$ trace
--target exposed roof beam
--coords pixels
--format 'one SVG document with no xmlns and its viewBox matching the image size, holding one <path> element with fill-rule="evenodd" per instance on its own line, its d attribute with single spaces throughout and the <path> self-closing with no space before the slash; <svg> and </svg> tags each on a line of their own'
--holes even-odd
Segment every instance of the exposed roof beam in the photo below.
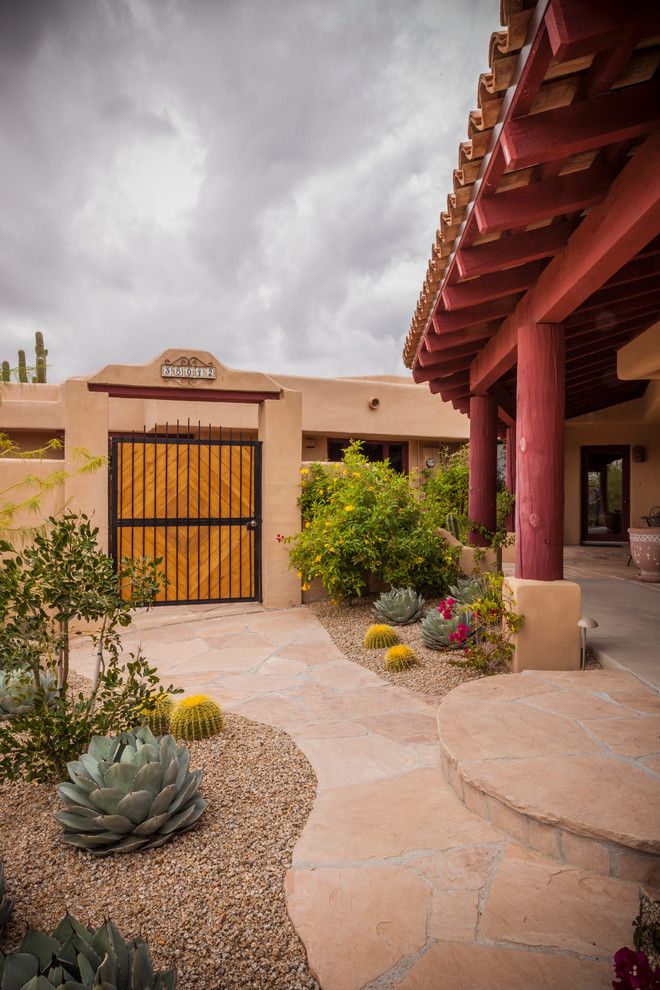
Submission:
<svg viewBox="0 0 660 990">
<path fill-rule="evenodd" d="M 610 168 L 601 166 L 512 189 L 483 199 L 476 203 L 474 210 L 480 233 L 488 234 L 524 227 L 536 222 L 565 214 L 577 212 L 600 203 L 606 197 L 613 174 Z"/>
<path fill-rule="evenodd" d="M 560 221 L 546 227 L 508 236 L 497 240 L 460 249 L 456 256 L 457 270 L 461 277 L 465 278 L 497 272 L 532 261 L 553 256 L 565 243 L 570 233 L 570 228 L 567 222 Z"/>
<path fill-rule="evenodd" d="M 433 351 L 440 349 L 442 345 L 440 341 L 445 333 L 452 333 L 459 330 L 499 319 L 508 314 L 517 301 L 516 296 L 509 296 L 504 299 L 496 300 L 474 307 L 470 307 L 451 313 L 436 311 L 432 323 L 433 332 L 428 335 L 426 342 L 428 350 Z"/>
<path fill-rule="evenodd" d="M 515 364 L 518 328 L 542 322 L 563 322 L 574 310 L 635 256 L 660 230 L 660 170 L 657 165 L 660 154 L 660 131 L 647 138 L 613 183 L 605 201 L 585 218 L 564 247 L 546 267 L 534 288 L 530 290 L 473 362 L 470 377 L 472 391 L 476 394 L 486 390 Z"/>
<path fill-rule="evenodd" d="M 418 352 L 416 363 L 422 368 L 432 367 L 447 361 L 464 356 L 470 357 L 478 351 L 479 347 L 479 340 L 465 341 L 459 345 L 453 345 L 442 350 L 443 351 L 430 352 L 425 349 Z"/>
<path fill-rule="evenodd" d="M 494 300 L 528 289 L 534 285 L 542 270 L 542 265 L 539 261 L 505 271 L 445 287 L 442 292 L 442 299 L 447 311 L 452 311 Z"/>
<path fill-rule="evenodd" d="M 631 140 L 649 134 L 660 122 L 660 82 L 653 81 L 613 91 L 594 98 L 529 116 L 509 121 L 502 130 L 501 140 L 507 166 L 512 169 L 521 169 L 618 142 Z"/>
<path fill-rule="evenodd" d="M 647 306 L 653 303 L 654 299 L 660 296 L 660 280 L 657 273 L 641 278 L 635 282 L 627 282 L 617 285 L 608 285 L 591 296 L 584 302 L 571 318 L 571 323 L 576 325 L 585 321 L 581 317 L 588 315 L 592 319 L 594 312 L 605 308 L 609 310 L 617 311 L 621 308 Z"/>
<path fill-rule="evenodd" d="M 651 35 L 660 29 L 658 22 L 658 7 L 647 0 L 628 0 L 624 8 L 619 0 L 552 0 L 544 18 L 554 59 L 561 62 L 613 48 L 620 44 L 622 32 L 632 25 L 639 24 L 640 33 Z"/>
</svg>

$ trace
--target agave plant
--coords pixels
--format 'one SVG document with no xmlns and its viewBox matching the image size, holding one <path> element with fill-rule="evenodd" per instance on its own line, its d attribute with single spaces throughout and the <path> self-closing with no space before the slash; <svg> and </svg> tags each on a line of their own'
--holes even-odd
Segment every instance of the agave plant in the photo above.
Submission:
<svg viewBox="0 0 660 990">
<path fill-rule="evenodd" d="M 0 720 L 26 713 L 32 708 L 37 691 L 33 673 L 25 668 L 20 668 L 8 671 L 0 670 Z M 56 683 L 53 674 L 49 672 L 40 671 L 39 676 L 41 690 L 49 701 L 56 695 Z"/>
<path fill-rule="evenodd" d="M 468 605 L 475 602 L 486 594 L 488 590 L 488 586 L 487 579 L 483 576 L 476 576 L 474 577 L 463 577 L 458 579 L 456 585 L 450 587 L 450 592 L 457 603 L 464 605 Z"/>
<path fill-rule="evenodd" d="M 113 738 L 93 736 L 88 752 L 66 765 L 71 780 L 59 784 L 56 788 L 68 807 L 55 815 L 64 828 L 63 841 L 100 856 L 163 845 L 175 835 L 191 828 L 208 806 L 199 793 L 202 770 L 189 772 L 189 750 L 185 747 L 178 748 L 171 734 L 156 739 L 146 725 Z"/>
<path fill-rule="evenodd" d="M 445 618 L 441 611 L 433 609 L 427 613 L 421 625 L 421 635 L 424 645 L 431 649 L 443 651 L 464 648 L 473 634 L 470 613 L 463 611 L 458 611 L 449 618 Z"/>
<path fill-rule="evenodd" d="M 374 605 L 374 610 L 377 620 L 395 625 L 404 625 L 418 621 L 424 613 L 425 604 L 422 596 L 417 594 L 413 588 L 398 589 L 393 587 L 390 591 L 382 593 Z"/>
<path fill-rule="evenodd" d="M 143 940 L 125 941 L 110 920 L 96 930 L 87 928 L 68 914 L 51 935 L 36 931 L 28 931 L 16 952 L 5 956 L 0 952 L 0 985 L 3 990 L 131 990 L 175 990 L 177 974 L 173 971 L 154 972 L 149 948 Z"/>
<path fill-rule="evenodd" d="M 0 932 L 1 934 L 8 921 L 13 911 L 13 901 L 5 896 L 4 867 L 0 861 Z"/>
</svg>

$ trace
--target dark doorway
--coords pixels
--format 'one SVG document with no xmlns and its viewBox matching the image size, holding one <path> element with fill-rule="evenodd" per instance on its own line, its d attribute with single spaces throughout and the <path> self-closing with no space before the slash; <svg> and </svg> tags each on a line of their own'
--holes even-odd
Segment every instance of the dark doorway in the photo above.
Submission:
<svg viewBox="0 0 660 990">
<path fill-rule="evenodd" d="M 626 544 L 628 540 L 629 512 L 629 446 L 586 446 L 581 448 L 581 491 L 582 495 L 581 540 L 582 544 Z"/>
<path fill-rule="evenodd" d="M 381 461 L 388 460 L 391 467 L 399 473 L 406 473 L 408 469 L 408 443 L 394 442 L 386 442 L 363 440 L 362 445 L 362 453 L 371 461 Z M 352 441 L 344 439 L 328 438 L 328 462 L 340 462 L 343 458 L 343 453 Z"/>
</svg>

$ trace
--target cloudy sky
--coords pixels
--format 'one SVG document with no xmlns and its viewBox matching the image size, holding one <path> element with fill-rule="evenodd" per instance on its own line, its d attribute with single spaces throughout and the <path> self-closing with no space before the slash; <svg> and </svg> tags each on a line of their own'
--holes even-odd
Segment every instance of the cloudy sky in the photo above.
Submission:
<svg viewBox="0 0 660 990">
<path fill-rule="evenodd" d="M 35 329 L 46 331 L 51 381 L 92 371 L 108 362 L 142 362 L 169 346 L 207 348 L 228 365 L 310 374 L 358 374 L 402 371 L 401 347 L 425 272 L 431 244 L 476 93 L 478 73 L 486 68 L 488 37 L 499 26 L 496 0 L 0 0 L 0 356 L 16 363 L 16 348 L 26 346 L 29 358 Z"/>
</svg>

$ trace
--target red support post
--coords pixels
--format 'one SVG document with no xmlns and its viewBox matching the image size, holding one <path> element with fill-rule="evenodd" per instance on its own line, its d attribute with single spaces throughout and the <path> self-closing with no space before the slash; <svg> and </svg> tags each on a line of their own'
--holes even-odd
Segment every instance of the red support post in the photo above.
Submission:
<svg viewBox="0 0 660 990">
<path fill-rule="evenodd" d="M 563 578 L 564 463 L 565 401 L 565 338 L 563 325 L 541 323 L 521 328 L 518 335 L 516 458 L 516 577 L 537 580 L 559 580 Z"/>
<path fill-rule="evenodd" d="M 508 426 L 506 430 L 505 441 L 506 454 L 505 477 L 505 486 L 508 491 L 515 495 L 516 487 L 516 450 L 515 427 Z M 515 525 L 515 507 L 507 515 L 505 519 L 506 528 L 508 532 L 513 532 Z"/>
<path fill-rule="evenodd" d="M 497 440 L 498 410 L 496 399 L 489 395 L 472 395 L 469 401 L 470 435 L 468 515 L 470 521 L 479 524 L 492 533 L 496 527 Z M 469 543 L 478 546 L 487 546 L 487 539 L 479 532 L 474 530 L 469 533 Z"/>
</svg>

